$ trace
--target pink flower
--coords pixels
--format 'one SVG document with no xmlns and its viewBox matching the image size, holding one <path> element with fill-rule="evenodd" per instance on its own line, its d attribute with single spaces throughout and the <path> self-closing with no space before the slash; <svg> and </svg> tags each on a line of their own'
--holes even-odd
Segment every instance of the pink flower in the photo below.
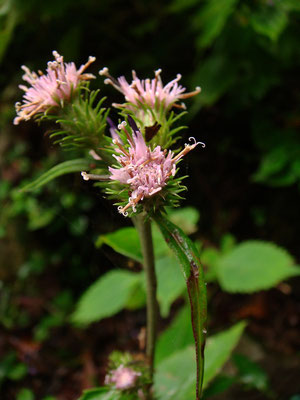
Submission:
<svg viewBox="0 0 300 400">
<path fill-rule="evenodd" d="M 128 203 L 125 207 L 119 207 L 119 212 L 126 216 L 129 214 L 125 211 L 131 207 L 134 213 L 136 210 L 136 205 L 145 198 L 148 198 L 160 192 L 167 184 L 170 177 L 175 175 L 177 162 L 186 154 L 200 143 L 205 146 L 202 142 L 196 142 L 195 138 L 190 138 L 195 142 L 191 145 L 185 145 L 185 147 L 176 157 L 172 151 L 162 150 L 160 146 L 155 147 L 154 150 L 147 146 L 141 132 L 131 124 L 133 128 L 133 135 L 130 135 L 127 130 L 125 121 L 119 125 L 119 129 L 122 129 L 126 134 L 129 145 L 127 149 L 119 139 L 113 139 L 116 149 L 117 154 L 113 155 L 117 161 L 120 167 L 118 168 L 109 167 L 110 179 L 118 181 L 123 184 L 129 185 L 129 189 L 130 195 Z"/>
<path fill-rule="evenodd" d="M 63 56 L 59 55 L 56 51 L 53 51 L 55 61 L 49 62 L 45 75 L 40 70 L 38 73 L 32 72 L 25 66 L 21 66 L 25 73 L 22 78 L 31 86 L 20 85 L 19 87 L 25 91 L 23 103 L 16 103 L 16 111 L 18 116 L 13 120 L 16 126 L 21 120 L 28 120 L 35 115 L 46 111 L 53 106 L 63 106 L 64 100 L 69 100 L 74 90 L 80 85 L 81 81 L 85 81 L 96 77 L 91 74 L 87 74 L 83 73 L 90 64 L 95 61 L 95 57 L 90 57 L 87 63 L 83 65 L 77 70 L 74 63 L 64 63 Z"/>
<path fill-rule="evenodd" d="M 123 366 L 125 365 L 120 365 L 119 367 L 111 372 L 111 374 L 106 376 L 105 381 L 106 384 L 114 384 L 115 388 L 120 390 L 124 390 L 132 388 L 135 385 L 138 378 L 141 374 L 142 373 L 137 372 L 130 368 Z"/>
<path fill-rule="evenodd" d="M 193 92 L 185 93 L 186 89 L 180 85 L 178 83 L 181 78 L 180 74 L 173 80 L 171 81 L 164 87 L 160 75 L 162 70 L 155 71 L 155 78 L 153 79 L 140 80 L 137 76 L 135 71 L 132 71 L 133 81 L 129 84 L 123 75 L 117 79 L 117 80 L 110 75 L 108 68 L 104 68 L 98 73 L 107 77 L 104 82 L 113 86 L 125 96 L 126 101 L 138 107 L 142 105 L 158 109 L 162 106 L 167 110 L 173 107 L 184 108 L 186 107 L 182 104 L 177 104 L 178 101 L 188 98 L 200 93 L 201 90 L 198 86 Z M 125 105 L 116 104 L 116 106 L 123 106 Z"/>
</svg>

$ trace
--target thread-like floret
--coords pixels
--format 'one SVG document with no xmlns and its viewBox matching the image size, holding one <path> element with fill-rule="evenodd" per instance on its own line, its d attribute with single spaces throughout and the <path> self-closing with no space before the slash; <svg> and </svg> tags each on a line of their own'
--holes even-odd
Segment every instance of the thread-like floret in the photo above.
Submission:
<svg viewBox="0 0 300 400">
<path fill-rule="evenodd" d="M 16 126 L 21 120 L 28 120 L 36 114 L 45 112 L 52 107 L 63 106 L 65 100 L 69 100 L 73 91 L 78 87 L 81 82 L 95 78 L 92 74 L 83 73 L 90 64 L 95 61 L 95 57 L 90 57 L 87 63 L 81 66 L 78 70 L 73 62 L 69 63 L 64 63 L 63 56 L 59 55 L 56 51 L 53 51 L 54 61 L 48 63 L 45 75 L 40 70 L 38 73 L 32 72 L 27 66 L 21 66 L 25 73 L 22 77 L 30 86 L 22 85 L 18 86 L 25 91 L 23 99 L 23 103 L 16 103 L 16 107 L 17 117 L 13 120 Z"/>
</svg>

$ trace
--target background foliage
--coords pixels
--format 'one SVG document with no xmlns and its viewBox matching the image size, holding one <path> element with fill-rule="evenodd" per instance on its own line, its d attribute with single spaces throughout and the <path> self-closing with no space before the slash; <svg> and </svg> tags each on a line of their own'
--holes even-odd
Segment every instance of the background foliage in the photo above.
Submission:
<svg viewBox="0 0 300 400">
<path fill-rule="evenodd" d="M 237 354 L 232 362 L 233 374 L 223 373 L 207 388 L 206 396 L 213 398 L 234 382 L 239 385 L 231 388 L 230 398 L 267 398 L 272 395 L 291 398 L 299 393 L 295 371 L 299 366 L 292 355 L 299 346 L 299 278 L 279 283 L 298 273 L 295 260 L 299 260 L 299 227 L 296 223 L 299 200 L 300 159 L 299 118 L 299 15 L 299 0 L 258 0 L 254 1 L 220 0 L 194 1 L 170 0 L 164 3 L 157 1 L 84 0 L 73 1 L 1 0 L 0 5 L 0 164 L 1 170 L 0 193 L 1 204 L 0 219 L 0 301 L 1 335 L 0 389 L 3 399 L 31 400 L 76 399 L 83 389 L 102 382 L 109 352 L 114 349 L 138 351 L 138 331 L 144 326 L 144 294 L 142 274 L 139 268 L 141 254 L 132 229 L 99 194 L 95 188 L 83 182 L 78 174 L 62 176 L 31 194 L 18 189 L 57 163 L 80 157 L 80 151 L 64 152 L 53 145 L 43 123 L 39 128 L 30 122 L 13 127 L 14 102 L 20 99 L 21 64 L 43 70 L 54 48 L 79 66 L 92 54 L 98 58 L 90 72 L 95 72 L 107 65 L 114 76 L 129 75 L 133 67 L 142 78 L 151 75 L 153 70 L 162 67 L 164 82 L 171 80 L 179 71 L 183 76 L 182 82 L 189 90 L 200 84 L 203 93 L 189 103 L 190 112 L 185 118 L 191 129 L 183 134 L 182 144 L 191 135 L 206 143 L 205 151 L 191 153 L 184 162 L 189 190 L 185 204 L 195 207 L 194 215 L 176 220 L 190 224 L 185 229 L 199 245 L 209 284 L 209 330 L 216 347 L 221 339 L 220 348 L 233 348 L 242 330 L 239 320 L 248 318 L 243 356 Z M 163 318 L 160 329 L 173 337 L 172 341 L 161 335 L 158 353 L 161 373 L 157 391 L 166 384 L 164 374 L 170 364 L 189 359 L 191 339 L 185 320 L 184 282 L 169 260 L 158 237 L 156 252 L 158 272 L 161 276 L 158 297 Z M 104 296 L 105 280 L 123 282 L 116 303 L 104 301 L 111 309 L 88 307 L 90 314 L 81 311 L 99 292 Z M 119 101 L 118 94 L 102 84 L 101 93 Z M 229 351 L 214 368 L 211 379 L 229 356 Z M 174 333 L 181 327 L 184 340 L 179 344 Z M 237 334 L 226 342 L 230 328 Z M 74 322 L 86 324 L 86 329 L 74 327 Z M 262 345 L 259 350 L 253 344 L 253 338 Z M 175 343 L 168 353 L 166 344 Z M 191 390 L 187 383 L 185 397 Z M 131 242 L 121 241 L 130 235 Z M 277 361 L 286 359 L 285 366 Z M 270 376 L 270 383 L 262 366 Z M 92 84 L 97 88 L 101 81 Z"/>
</svg>

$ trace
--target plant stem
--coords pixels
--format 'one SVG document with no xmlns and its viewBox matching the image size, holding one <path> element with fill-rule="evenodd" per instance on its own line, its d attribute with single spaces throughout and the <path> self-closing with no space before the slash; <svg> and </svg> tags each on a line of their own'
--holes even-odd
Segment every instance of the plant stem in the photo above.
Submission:
<svg viewBox="0 0 300 400">
<path fill-rule="evenodd" d="M 157 282 L 156 278 L 154 256 L 152 236 L 150 219 L 146 219 L 144 214 L 140 214 L 133 218 L 133 221 L 138 231 L 142 248 L 143 260 L 143 264 L 145 273 L 146 281 L 147 309 L 146 351 L 146 353 L 149 362 L 151 382 L 153 379 L 155 347 L 157 326 L 158 306 L 156 296 Z"/>
</svg>

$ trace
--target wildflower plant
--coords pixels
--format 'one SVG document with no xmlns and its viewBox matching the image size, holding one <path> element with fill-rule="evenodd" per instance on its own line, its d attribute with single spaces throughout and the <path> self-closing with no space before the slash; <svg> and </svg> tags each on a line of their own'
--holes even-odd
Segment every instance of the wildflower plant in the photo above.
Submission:
<svg viewBox="0 0 300 400">
<path fill-rule="evenodd" d="M 206 291 L 197 249 L 181 229 L 170 222 L 165 213 L 166 206 L 178 206 L 186 188 L 183 184 L 184 176 L 180 175 L 179 168 L 181 160 L 191 151 L 204 145 L 193 137 L 182 147 L 174 146 L 180 138 L 179 132 L 185 127 L 177 125 L 183 111 L 176 114 L 175 109 L 185 110 L 185 106 L 181 101 L 200 93 L 200 87 L 187 94 L 185 88 L 179 84 L 180 75 L 166 85 L 162 83 L 161 70 L 157 70 L 153 79 L 140 80 L 133 70 L 132 75 L 132 82 L 128 83 L 124 76 L 115 79 L 110 74 L 108 68 L 103 68 L 99 74 L 105 77 L 104 83 L 110 84 L 124 95 L 124 104 L 111 103 L 121 113 L 117 127 L 109 116 L 109 109 L 104 107 L 105 98 L 99 98 L 99 90 L 91 91 L 88 82 L 96 77 L 85 71 L 96 58 L 90 57 L 87 63 L 77 69 L 74 63 L 65 63 L 63 57 L 54 51 L 55 60 L 48 63 L 46 74 L 32 72 L 26 67 L 22 67 L 25 72 L 23 78 L 29 86 L 19 85 L 25 91 L 23 103 L 16 103 L 17 116 L 14 120 L 14 124 L 31 119 L 55 122 L 55 127 L 49 136 L 64 149 L 76 148 L 82 151 L 82 158 L 65 162 L 49 171 L 38 182 L 30 184 L 26 189 L 33 189 L 37 184 L 40 186 L 56 176 L 71 172 L 80 172 L 85 181 L 93 181 L 106 197 L 113 199 L 118 211 L 125 217 L 130 217 L 139 234 L 143 255 L 143 265 L 145 270 L 147 294 L 147 323 L 146 352 L 147 368 L 137 369 L 123 362 L 116 363 L 106 377 L 106 384 L 117 390 L 142 391 L 143 396 L 146 388 L 148 398 L 152 392 L 150 388 L 153 382 L 155 345 L 157 333 L 156 329 L 158 316 L 156 292 L 156 278 L 151 228 L 151 220 L 155 221 L 160 229 L 164 238 L 179 260 L 186 283 L 191 305 L 191 316 L 196 348 L 197 372 L 196 399 L 200 399 L 203 379 L 204 363 L 203 353 L 206 333 Z"/>
</svg>

